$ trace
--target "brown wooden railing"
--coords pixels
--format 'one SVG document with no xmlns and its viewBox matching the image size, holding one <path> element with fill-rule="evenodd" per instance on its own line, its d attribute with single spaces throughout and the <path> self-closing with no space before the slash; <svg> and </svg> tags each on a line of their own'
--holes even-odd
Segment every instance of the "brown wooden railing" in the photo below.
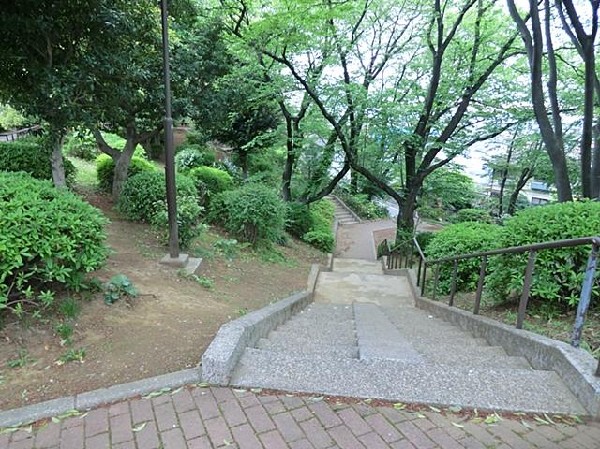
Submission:
<svg viewBox="0 0 600 449">
<path fill-rule="evenodd" d="M 414 256 L 418 257 L 417 284 L 421 289 L 421 296 L 426 296 L 426 283 L 428 267 L 434 267 L 432 299 L 435 300 L 439 281 L 440 269 L 443 264 L 449 263 L 453 264 L 449 302 L 449 306 L 454 306 L 454 300 L 457 289 L 458 262 L 465 259 L 480 258 L 480 267 L 475 299 L 473 306 L 473 314 L 479 314 L 482 295 L 487 269 L 488 257 L 498 255 L 528 253 L 528 261 L 525 269 L 523 287 L 520 298 L 517 315 L 516 328 L 522 329 L 526 313 L 534 272 L 536 256 L 539 251 L 562 248 L 591 245 L 591 249 L 589 255 L 582 284 L 576 318 L 573 326 L 571 345 L 575 347 L 579 347 L 586 314 L 589 308 L 592 297 L 592 293 L 600 248 L 600 236 L 596 236 L 541 243 L 459 255 L 432 260 L 427 260 L 416 239 L 412 240 L 413 248 L 409 255 L 400 250 L 396 251 L 392 250 L 386 240 L 378 248 L 378 256 L 387 255 L 387 269 L 394 269 L 401 268 L 398 261 L 404 261 L 404 267 L 412 266 L 412 260 Z M 600 362 L 594 374 L 600 377 Z"/>
</svg>

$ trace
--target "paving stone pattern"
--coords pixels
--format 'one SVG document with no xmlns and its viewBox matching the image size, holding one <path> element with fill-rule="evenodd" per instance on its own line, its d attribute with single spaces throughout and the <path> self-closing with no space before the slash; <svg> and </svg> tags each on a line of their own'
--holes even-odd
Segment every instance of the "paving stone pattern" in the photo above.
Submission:
<svg viewBox="0 0 600 449">
<path fill-rule="evenodd" d="M 237 449 L 376 449 L 380 448 L 403 449 L 594 449 L 600 448 L 600 424 L 596 422 L 571 426 L 565 424 L 543 425 L 529 418 L 524 426 L 521 420 L 506 417 L 494 425 L 474 422 L 460 415 L 436 413 L 431 411 L 410 412 L 387 406 L 372 406 L 364 402 L 329 401 L 283 394 L 277 395 L 256 394 L 248 391 L 217 387 L 206 388 L 188 387 L 174 393 L 152 398 L 137 398 L 92 410 L 86 414 L 47 424 L 31 432 L 23 431 L 0 434 L 0 448 L 13 449 L 126 449 L 195 449 L 214 448 Z"/>
</svg>

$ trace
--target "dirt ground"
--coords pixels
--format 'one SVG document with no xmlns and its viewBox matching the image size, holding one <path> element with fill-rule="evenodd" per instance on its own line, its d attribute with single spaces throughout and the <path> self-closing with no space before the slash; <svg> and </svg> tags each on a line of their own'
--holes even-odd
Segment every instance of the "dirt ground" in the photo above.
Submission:
<svg viewBox="0 0 600 449">
<path fill-rule="evenodd" d="M 140 379 L 196 366 L 221 324 L 305 288 L 311 263 L 324 263 L 325 255 L 299 242 L 290 242 L 289 247 L 278 247 L 283 256 L 279 262 L 266 262 L 247 248 L 231 261 L 213 249 L 212 243 L 221 237 L 213 231 L 208 232 L 199 250 L 204 257 L 199 276 L 215 286 L 206 287 L 172 269 L 159 265 L 158 261 L 166 251 L 158 242 L 155 234 L 148 226 L 124 221 L 117 216 L 107 197 L 89 193 L 88 200 L 105 211 L 112 221 L 108 226 L 108 242 L 113 251 L 105 267 L 93 275 L 104 283 L 116 274 L 125 274 L 139 291 L 139 297 L 107 305 L 103 302 L 101 293 L 81 302 L 81 311 L 75 320 L 73 343 L 68 347 L 62 346 L 55 330 L 60 317 L 51 317 L 44 322 L 8 322 L 0 331 L 0 411 L 76 393 Z M 61 364 L 58 360 L 69 349 L 85 349 L 85 360 Z M 28 356 L 23 367 L 9 368 L 9 362 L 17 359 L 20 351 Z"/>
</svg>

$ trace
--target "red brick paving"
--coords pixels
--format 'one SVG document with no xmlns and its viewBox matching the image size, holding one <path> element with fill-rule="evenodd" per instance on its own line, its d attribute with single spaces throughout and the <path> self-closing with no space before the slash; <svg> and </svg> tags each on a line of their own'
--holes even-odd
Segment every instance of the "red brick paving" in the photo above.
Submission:
<svg viewBox="0 0 600 449">
<path fill-rule="evenodd" d="M 360 402 L 354 403 L 327 401 L 321 399 L 288 395 L 264 395 L 242 390 L 216 387 L 209 388 L 191 387 L 151 399 L 135 398 L 58 421 L 49 420 L 45 425 L 0 434 L 0 449 L 212 449 L 216 448 L 233 449 L 394 449 L 398 448 L 419 449 L 600 449 L 600 422 L 566 424 L 561 422 L 544 424 L 529 418 L 506 417 L 493 424 L 485 424 L 481 418 L 474 420 L 470 416 L 428 411 L 414 412 Z"/>
</svg>

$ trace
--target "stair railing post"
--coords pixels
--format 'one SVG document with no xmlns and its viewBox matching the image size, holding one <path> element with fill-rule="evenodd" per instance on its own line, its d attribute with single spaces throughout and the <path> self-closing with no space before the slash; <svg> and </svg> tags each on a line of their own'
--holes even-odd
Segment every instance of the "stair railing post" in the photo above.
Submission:
<svg viewBox="0 0 600 449">
<path fill-rule="evenodd" d="M 486 273 L 487 261 L 487 256 L 482 256 L 480 267 L 480 272 L 477 287 L 475 300 L 473 312 L 475 315 L 479 314 L 482 294 Z"/>
<path fill-rule="evenodd" d="M 442 264 L 438 263 L 437 263 L 435 268 L 434 279 L 434 286 L 432 298 L 434 300 L 436 300 L 437 290 L 439 279 L 440 265 Z"/>
<path fill-rule="evenodd" d="M 453 307 L 454 303 L 454 298 L 456 293 L 457 285 L 458 260 L 455 259 L 453 262 L 453 270 L 451 284 L 451 289 L 449 301 L 449 306 Z"/>
<path fill-rule="evenodd" d="M 522 329 L 531 288 L 534 268 L 536 255 L 536 251 L 532 249 L 529 253 L 528 261 L 525 273 L 522 295 L 521 296 L 518 311 L 516 327 L 518 329 Z"/>
<path fill-rule="evenodd" d="M 592 245 L 586 268 L 578 305 L 576 318 L 572 334 L 571 345 L 574 347 L 579 347 L 586 315 L 588 309 L 591 301 L 592 292 L 598 257 L 600 246 L 600 242 Z"/>
<path fill-rule="evenodd" d="M 427 262 L 425 262 L 424 265 L 423 270 L 423 274 L 421 284 L 421 296 L 425 296 L 426 279 L 427 269 Z"/>
</svg>

